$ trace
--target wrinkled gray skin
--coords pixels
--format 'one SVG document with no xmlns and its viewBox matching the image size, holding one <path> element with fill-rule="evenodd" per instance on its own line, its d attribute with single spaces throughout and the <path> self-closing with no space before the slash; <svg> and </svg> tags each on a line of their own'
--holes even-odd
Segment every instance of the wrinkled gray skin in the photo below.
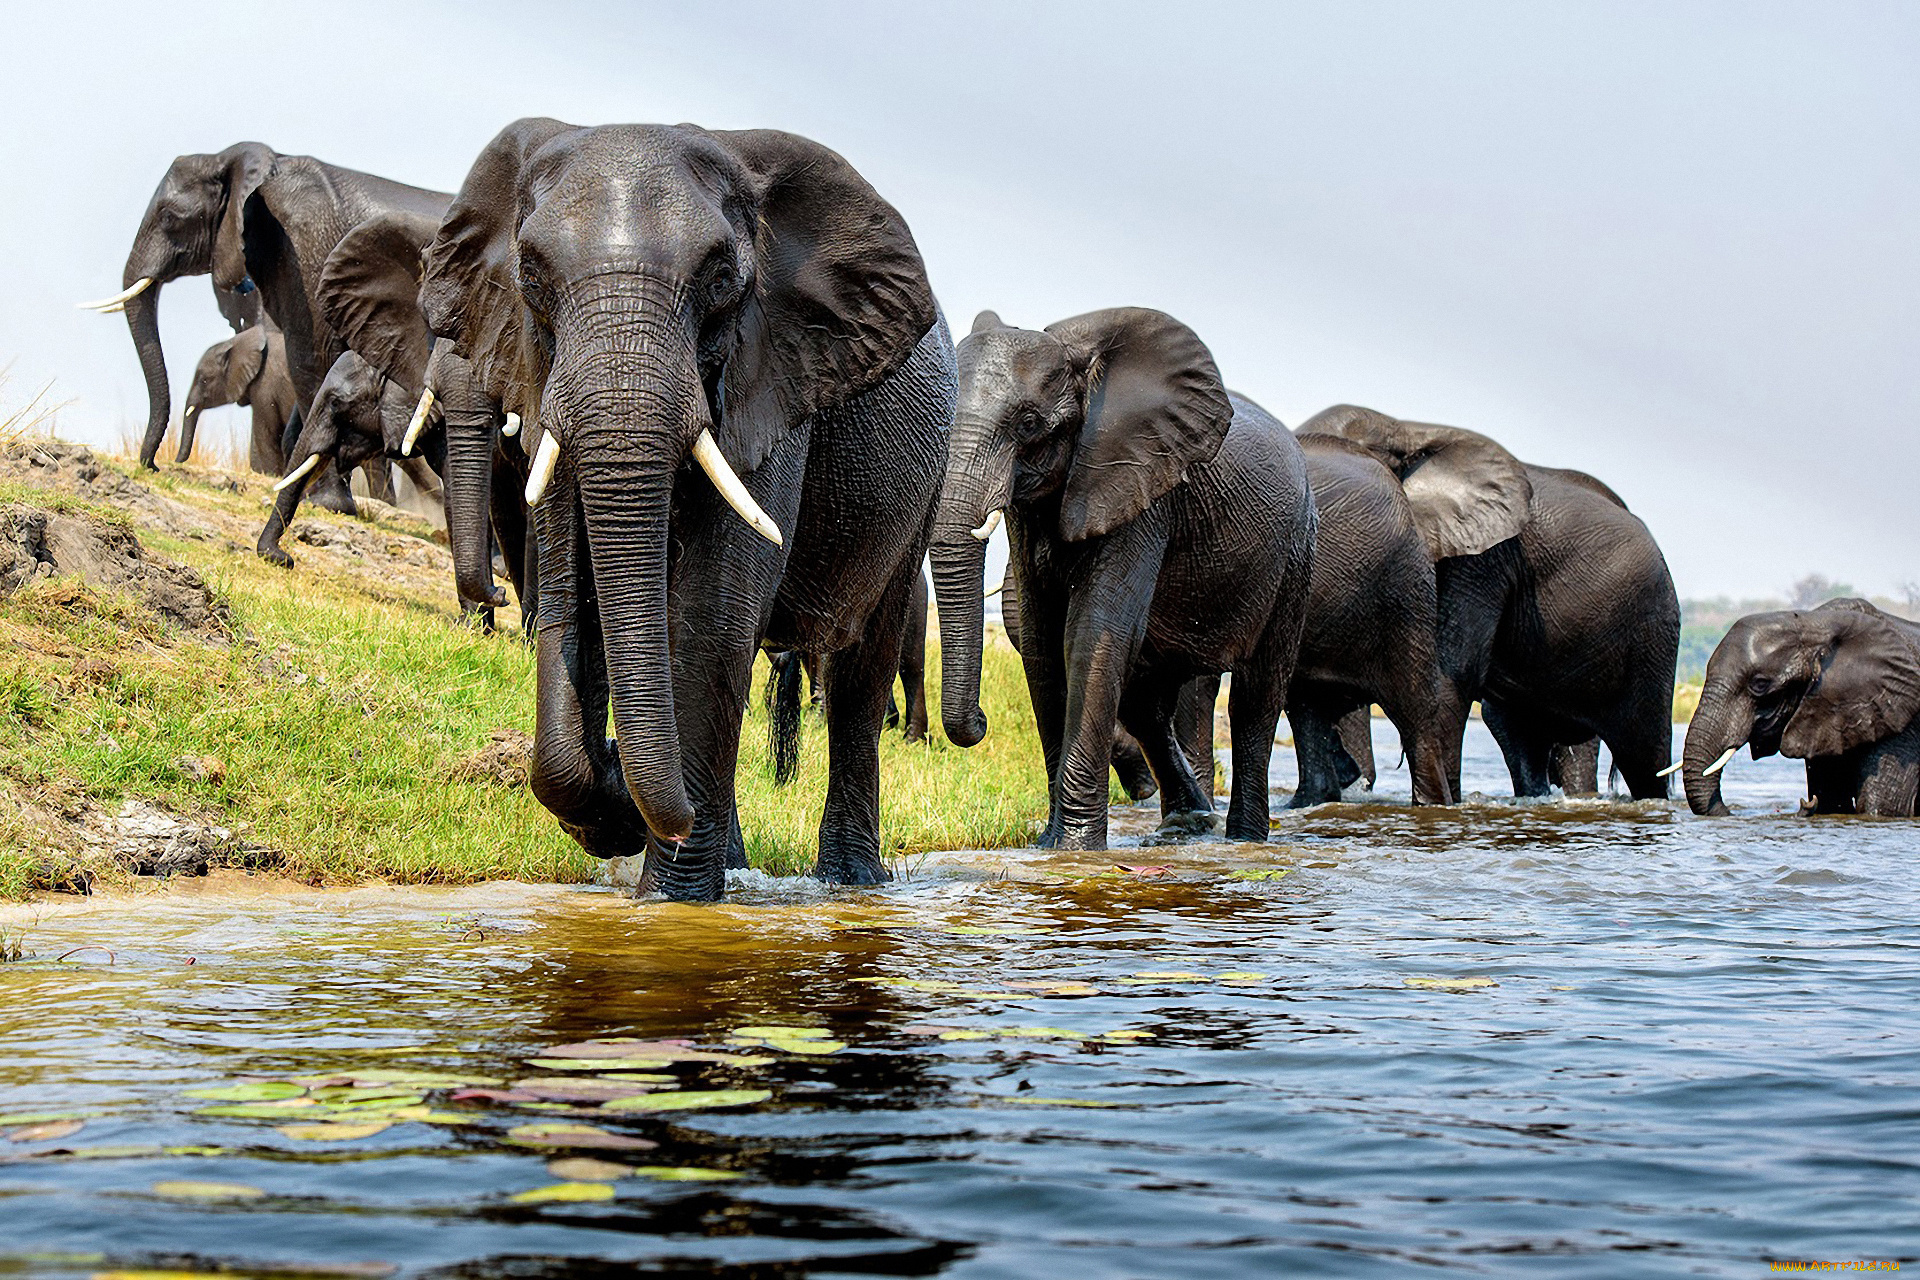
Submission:
<svg viewBox="0 0 1920 1280">
<path fill-rule="evenodd" d="M 1112 769 L 1129 799 L 1136 802 L 1147 800 L 1158 794 L 1158 787 L 1139 743 L 1117 720 L 1114 725 L 1111 752 Z M 1000 598 L 1003 628 L 1016 653 L 1021 651 L 1021 624 L 1018 582 L 1009 563 L 1004 575 Z M 1206 771 L 1206 780 L 1210 781 L 1211 769 Z"/>
<path fill-rule="evenodd" d="M 1318 517 L 1311 591 L 1300 652 L 1287 702 L 1300 779 L 1289 806 L 1298 808 L 1335 800 L 1363 771 L 1345 740 L 1342 719 L 1378 703 L 1395 725 L 1409 756 L 1414 804 L 1448 804 L 1453 798 L 1447 775 L 1449 757 L 1438 660 L 1437 607 L 1434 564 L 1397 477 L 1365 449 L 1333 435 L 1304 434 L 1300 438 Z M 1365 751 L 1367 771 L 1373 766 L 1370 741 Z"/>
<path fill-rule="evenodd" d="M 1042 844 L 1093 851 L 1107 847 L 1108 770 L 1116 717 L 1139 742 L 1159 784 L 1164 830 L 1213 830 L 1211 790 L 1196 777 L 1174 718 L 1182 690 L 1198 678 L 1233 672 L 1230 712 L 1234 776 L 1264 780 L 1299 641 L 1311 575 L 1313 512 L 1302 454 L 1292 435 L 1250 401 L 1228 395 L 1205 345 L 1185 326 L 1160 312 L 1126 307 L 1072 318 L 1040 332 L 1011 328 L 984 312 L 960 349 L 961 399 L 932 553 L 941 632 L 943 721 L 948 737 L 963 747 L 977 743 L 988 729 L 978 701 L 985 543 L 972 533 L 996 509 L 1004 510 L 1021 607 L 1022 656 L 1049 775 L 1050 813 Z M 1265 841 L 1269 833 L 1267 787 L 1262 783 L 1234 788 L 1225 827 L 1229 839 Z"/>
<path fill-rule="evenodd" d="M 1488 437 L 1459 428 L 1404 421 L 1355 406 L 1336 406 L 1299 427 L 1299 434 L 1333 434 L 1365 448 L 1398 477 L 1435 564 L 1441 696 L 1449 791 L 1459 796 L 1460 752 L 1468 711 L 1477 699 L 1507 762 L 1516 796 L 1546 795 L 1554 746 L 1602 739 L 1635 799 L 1666 796 L 1664 769 L 1671 753 L 1671 697 L 1680 622 L 1677 597 L 1663 557 L 1646 528 L 1604 484 L 1580 472 L 1525 465 Z"/>
<path fill-rule="evenodd" d="M 590 854 L 648 856 L 642 884 L 686 900 L 721 897 L 726 863 L 741 856 L 733 779 L 752 663 L 762 645 L 823 653 L 831 771 L 819 838 L 819 876 L 863 885 L 888 879 L 878 843 L 878 736 L 945 460 L 955 381 L 952 347 L 904 220 L 834 152 L 788 133 L 638 125 L 581 128 L 550 120 L 522 120 L 501 133 L 476 162 L 428 254 L 422 301 L 431 327 L 471 360 L 486 393 L 559 442 L 559 465 L 535 512 L 541 560 L 533 791 Z M 706 429 L 783 537 L 778 547 L 753 530 L 688 459 Z M 604 737 L 610 710 L 618 739 Z"/>
<path fill-rule="evenodd" d="M 1747 744 L 1754 760 L 1777 753 L 1806 760 L 1810 812 L 1912 817 L 1920 787 L 1920 624 L 1885 613 L 1863 599 L 1839 599 L 1810 610 L 1752 614 L 1735 622 L 1708 662 L 1699 703 L 1687 732 L 1682 760 L 1685 793 L 1694 814 L 1727 814 L 1717 775 L 1704 772 L 1726 750 Z"/>
<path fill-rule="evenodd" d="M 158 304 L 163 285 L 182 277 L 211 273 L 225 313 L 233 320 L 244 303 L 227 304 L 226 293 L 250 297 L 257 289 L 259 306 L 284 336 L 288 369 L 300 407 L 310 405 L 324 375 L 345 348 L 313 308 L 314 291 L 322 265 L 339 238 L 372 213 L 400 208 L 438 217 L 450 197 L 301 156 L 284 156 L 257 142 L 240 142 L 219 153 L 181 155 L 168 167 L 139 225 L 123 271 L 123 287 L 148 276 L 154 283 L 124 307 L 149 392 L 149 418 L 140 449 L 140 463 L 152 469 L 170 417 L 170 390 L 159 336 Z M 336 477 L 314 499 L 335 509 L 351 511 L 351 498 Z"/>
<path fill-rule="evenodd" d="M 297 397 L 286 365 L 284 342 L 276 328 L 260 323 L 208 348 L 198 362 L 182 414 L 177 463 L 187 463 L 194 447 L 199 417 L 205 410 L 233 404 L 250 408 L 249 466 L 257 473 L 277 476 L 283 474 L 287 430 L 297 415 Z"/>
</svg>

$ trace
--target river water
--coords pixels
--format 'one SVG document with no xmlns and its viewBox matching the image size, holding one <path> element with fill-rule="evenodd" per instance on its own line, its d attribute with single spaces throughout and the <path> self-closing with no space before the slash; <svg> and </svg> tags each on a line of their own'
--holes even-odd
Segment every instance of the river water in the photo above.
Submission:
<svg viewBox="0 0 1920 1280">
<path fill-rule="evenodd" d="M 1920 1064 L 1914 822 L 1798 817 L 1799 766 L 1741 759 L 1728 769 L 1732 819 L 1694 820 L 1681 804 L 1478 799 L 1453 810 L 1411 811 L 1405 769 L 1383 775 L 1380 801 L 1285 815 L 1270 846 L 1139 847 L 1150 811 L 1122 811 L 1110 856 L 1007 852 L 929 857 L 884 891 L 835 893 L 747 874 L 720 908 L 634 902 L 607 890 L 527 885 L 314 891 L 234 875 L 139 895 L 5 908 L 0 922 L 41 958 L 0 967 L 0 1233 L 0 1275 L 86 1276 L 147 1270 L 255 1275 L 1205 1277 L 1321 1275 L 1756 1276 L 1773 1260 L 1915 1259 L 1920 1253 Z M 1507 790 L 1491 741 L 1472 726 L 1467 789 Z M 554 1098 L 555 1081 L 605 1090 L 643 1108 Z M 647 1109 L 673 1088 L 721 1092 L 706 1108 Z M 1382 724 L 1381 763 L 1399 752 Z"/>
</svg>

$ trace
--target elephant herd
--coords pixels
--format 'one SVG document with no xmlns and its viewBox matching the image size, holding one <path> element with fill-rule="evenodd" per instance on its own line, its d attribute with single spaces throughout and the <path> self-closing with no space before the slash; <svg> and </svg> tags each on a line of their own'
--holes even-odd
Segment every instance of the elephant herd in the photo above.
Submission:
<svg viewBox="0 0 1920 1280">
<path fill-rule="evenodd" d="M 1236 841 L 1268 838 L 1267 767 L 1282 710 L 1293 725 L 1303 805 L 1329 800 L 1373 767 L 1364 717 L 1378 704 L 1401 732 L 1418 805 L 1458 800 L 1463 726 L 1478 701 L 1522 796 L 1591 782 L 1600 740 L 1635 797 L 1662 797 L 1676 767 L 1697 812 L 1720 809 L 1716 774 L 1729 745 L 1802 754 L 1821 809 L 1912 812 L 1920 733 L 1920 629 L 1859 603 L 1743 620 L 1716 654 L 1680 766 L 1668 766 L 1679 607 L 1665 561 L 1647 529 L 1606 485 L 1582 473 L 1526 464 L 1484 435 L 1340 405 L 1291 430 L 1224 383 L 1207 346 L 1188 326 L 1157 310 L 1118 307 L 1023 330 L 987 311 L 955 345 L 904 217 L 838 154 L 793 133 L 519 120 L 480 153 L 457 194 L 428 191 L 250 143 L 174 160 L 141 221 L 118 294 L 91 307 L 126 313 L 150 393 L 140 461 L 154 467 L 172 409 L 157 320 L 162 285 L 206 273 L 236 334 L 203 357 L 181 423 L 184 460 L 198 413 L 220 402 L 253 407 L 252 466 L 282 475 L 258 552 L 290 565 L 278 539 L 303 498 L 350 509 L 347 476 L 400 461 L 443 497 L 461 607 L 487 615 L 507 598 L 493 578 L 498 548 L 538 661 L 532 790 L 589 853 L 646 856 L 645 884 L 677 898 L 715 899 L 743 855 L 733 778 L 755 654 L 799 654 L 816 673 L 831 762 L 817 858 L 823 880 L 881 882 L 878 739 L 897 673 L 918 670 L 930 562 L 940 633 L 942 726 L 964 748 L 988 732 L 979 703 L 987 539 L 1004 523 L 1009 538 L 1008 603 L 1049 777 L 1048 847 L 1105 848 L 1108 769 L 1118 763 L 1134 795 L 1157 791 L 1170 830 L 1213 830 L 1212 711 L 1226 673 L 1233 778 L 1223 830 Z M 798 663 L 778 683 L 798 698 Z"/>
</svg>

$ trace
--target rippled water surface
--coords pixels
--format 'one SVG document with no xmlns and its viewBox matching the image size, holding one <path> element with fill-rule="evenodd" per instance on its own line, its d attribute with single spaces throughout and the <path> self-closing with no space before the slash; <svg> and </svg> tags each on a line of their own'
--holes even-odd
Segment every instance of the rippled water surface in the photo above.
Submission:
<svg viewBox="0 0 1920 1280">
<path fill-rule="evenodd" d="M 1771 1259 L 1900 1259 L 1920 1253 L 1920 992 L 1914 822 L 1797 817 L 1798 766 L 1740 760 L 1726 789 L 1743 816 L 1704 822 L 1673 805 L 1562 801 L 1409 811 L 1405 769 L 1382 778 L 1382 802 L 1285 815 L 1270 846 L 1119 847 L 1109 856 L 1016 852 L 931 858 L 885 891 L 846 893 L 746 876 L 723 908 L 633 902 L 610 891 L 514 885 L 309 892 L 245 878 L 0 913 L 39 958 L 0 971 L 0 1275 L 76 1275 L 142 1268 L 251 1274 L 1194 1277 L 1426 1274 L 1757 1276 Z M 313 1082 L 371 1072 L 431 1072 L 507 1082 L 598 1074 L 541 1050 L 608 1036 L 678 1039 L 731 1057 L 654 1066 L 658 1089 L 746 1090 L 739 1105 L 660 1112 L 475 1096 Z M 295 1137 L 312 1094 L 278 1114 L 210 1115 L 190 1091 L 300 1075 L 331 1099 L 366 1100 L 367 1137 Z M 571 1123 L 659 1144 L 644 1151 L 526 1144 L 530 1123 Z M 1468 788 L 1507 790 L 1489 742 L 1475 725 Z M 773 1047 L 729 1043 L 743 1026 L 778 1032 Z M 571 1156 L 623 1164 L 643 1175 L 565 1163 Z M 1136 834 L 1152 825 L 1144 809 L 1115 822 Z"/>
</svg>

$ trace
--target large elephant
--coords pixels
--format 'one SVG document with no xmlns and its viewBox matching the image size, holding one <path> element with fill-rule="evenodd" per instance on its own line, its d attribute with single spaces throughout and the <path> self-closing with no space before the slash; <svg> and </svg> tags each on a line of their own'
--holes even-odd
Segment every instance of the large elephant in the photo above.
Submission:
<svg viewBox="0 0 1920 1280">
<path fill-rule="evenodd" d="M 1671 700 L 1679 631 L 1678 599 L 1663 556 L 1646 527 L 1605 484 L 1580 472 L 1524 464 L 1490 438 L 1461 428 L 1404 421 L 1345 404 L 1325 411 L 1301 426 L 1300 435 L 1331 434 L 1363 446 L 1397 475 L 1435 562 L 1442 697 L 1450 792 L 1459 796 L 1460 752 L 1467 715 L 1475 699 L 1505 756 L 1517 796 L 1547 795 L 1554 747 L 1600 737 L 1635 798 L 1664 797 L 1672 732 Z"/>
<path fill-rule="evenodd" d="M 480 154 L 429 251 L 422 302 L 432 328 L 472 362 L 484 390 L 539 434 L 529 489 L 539 533 L 540 616 L 533 791 L 588 852 L 605 857 L 648 851 L 643 882 L 677 898 L 718 899 L 728 858 L 740 854 L 733 776 L 753 660 L 761 645 L 830 654 L 826 696 L 831 772 L 819 836 L 818 875 L 829 881 L 872 884 L 889 878 L 879 850 L 878 735 L 945 462 L 956 384 L 953 349 L 906 221 L 838 154 L 791 133 L 645 125 L 586 128 L 532 118 L 510 125 Z"/>
<path fill-rule="evenodd" d="M 298 400 L 286 363 L 284 341 L 278 330 L 267 324 L 256 324 L 208 348 L 197 364 L 182 414 L 176 463 L 187 463 L 194 447 L 199 416 L 208 409 L 232 405 L 250 407 L 249 465 L 254 472 L 278 476 L 284 469 L 287 430 L 298 415 Z"/>
<path fill-rule="evenodd" d="M 174 160 L 158 186 L 141 221 L 123 271 L 123 292 L 94 306 L 125 311 L 149 392 L 149 418 L 140 448 L 140 463 L 152 469 L 170 417 L 170 391 L 157 323 L 160 287 L 180 277 L 210 273 L 218 295 L 258 293 L 264 314 L 283 332 L 288 369 L 300 407 L 309 406 L 330 366 L 345 348 L 313 306 L 319 272 L 337 241 L 373 213 L 399 209 L 439 218 L 451 197 L 301 156 L 283 155 L 258 142 L 240 142 L 218 153 L 182 155 Z M 328 505 L 351 511 L 351 499 L 341 484 Z"/>
<path fill-rule="evenodd" d="M 1317 515 L 1311 596 L 1287 708 L 1300 772 L 1292 808 L 1338 800 L 1343 787 L 1372 770 L 1370 740 L 1362 763 L 1354 759 L 1342 721 L 1378 703 L 1396 727 L 1409 754 L 1414 804 L 1447 804 L 1453 797 L 1447 774 L 1451 754 L 1445 737 L 1452 724 L 1444 713 L 1439 662 L 1438 610 L 1434 563 L 1398 478 L 1365 449 L 1337 436 L 1305 432 L 1299 436 Z"/>
<path fill-rule="evenodd" d="M 528 466 L 515 423 L 504 420 L 498 403 L 480 390 L 470 363 L 429 332 L 419 299 L 424 250 L 439 229 L 437 220 L 410 213 L 386 213 L 370 218 L 340 240 L 323 267 L 316 296 L 320 312 L 350 350 L 409 399 L 409 414 L 396 429 L 353 446 L 358 455 L 396 458 L 403 467 L 420 467 L 414 452 L 423 433 L 439 442 L 430 463 L 445 482 L 444 503 L 458 596 L 464 608 L 490 610 L 506 601 L 493 579 L 492 545 L 499 544 L 530 638 L 536 612 L 535 557 L 524 495 Z M 284 490 L 258 546 L 261 556 L 284 564 L 277 533 L 290 521 L 301 492 L 296 482 Z M 318 436 L 312 447 L 298 448 L 289 460 L 295 470 L 316 465 L 310 458 L 333 458 Z"/>
<path fill-rule="evenodd" d="M 1226 391 L 1207 346 L 1186 326 L 1158 310 L 1120 308 L 1074 317 L 1037 332 L 1007 326 L 988 311 L 960 347 L 961 399 L 932 551 L 942 653 L 942 716 L 948 737 L 963 747 L 979 742 L 988 728 L 979 704 L 985 539 L 1004 514 L 1021 607 L 1022 656 L 1049 776 L 1050 813 L 1042 845 L 1081 849 L 1106 848 L 1110 755 L 1115 717 L 1138 739 L 1159 784 L 1164 828 L 1213 828 L 1212 804 L 1179 742 L 1174 713 L 1184 686 L 1230 669 L 1233 787 L 1225 830 L 1232 840 L 1268 839 L 1267 767 L 1299 644 L 1311 574 L 1314 517 L 1302 452 L 1290 433 L 1257 406 Z"/>
<path fill-rule="evenodd" d="M 1810 807 L 1816 812 L 1915 817 L 1920 780 L 1920 624 L 1883 612 L 1863 599 L 1835 599 L 1811 610 L 1754 614 L 1736 621 L 1708 661 L 1699 703 L 1686 734 L 1682 760 L 1684 791 L 1695 814 L 1726 814 L 1717 776 L 1743 743 L 1756 760 L 1776 753 L 1805 760 Z"/>
</svg>

